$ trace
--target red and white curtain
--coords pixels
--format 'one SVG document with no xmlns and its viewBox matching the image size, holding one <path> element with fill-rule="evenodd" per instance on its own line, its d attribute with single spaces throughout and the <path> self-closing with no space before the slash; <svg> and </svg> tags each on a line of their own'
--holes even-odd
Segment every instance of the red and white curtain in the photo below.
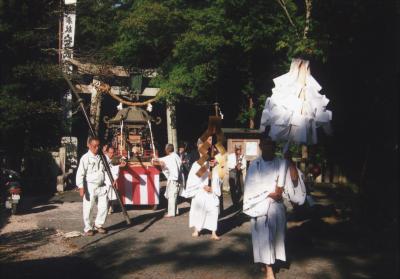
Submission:
<svg viewBox="0 0 400 279">
<path fill-rule="evenodd" d="M 140 166 L 136 166 L 134 167 L 130 167 L 120 171 L 118 182 L 118 188 L 123 204 L 128 205 L 154 205 L 159 204 L 159 193 L 160 189 L 159 176 L 159 172 L 156 168 L 152 167 L 145 168 Z"/>
</svg>

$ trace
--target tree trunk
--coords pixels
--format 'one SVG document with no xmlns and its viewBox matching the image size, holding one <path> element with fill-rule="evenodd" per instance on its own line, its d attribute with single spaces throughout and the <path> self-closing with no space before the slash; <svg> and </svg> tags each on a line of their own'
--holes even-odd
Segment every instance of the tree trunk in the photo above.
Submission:
<svg viewBox="0 0 400 279">
<path fill-rule="evenodd" d="M 252 115 L 249 120 L 249 127 L 250 129 L 254 129 L 254 118 Z M 249 97 L 249 110 L 252 110 L 254 106 L 253 100 L 252 97 Z"/>
<path fill-rule="evenodd" d="M 175 107 L 174 105 L 167 105 L 166 112 L 167 123 L 167 127 L 168 143 L 172 143 L 177 151 L 178 146 L 177 133 L 176 126 Z"/>
<path fill-rule="evenodd" d="M 95 132 L 98 137 L 99 127 L 100 118 L 101 106 L 102 96 L 101 92 L 99 92 L 93 87 L 92 86 L 91 92 L 91 96 L 90 115 L 90 120 L 93 126 Z M 93 80 L 94 84 L 95 80 Z"/>
</svg>

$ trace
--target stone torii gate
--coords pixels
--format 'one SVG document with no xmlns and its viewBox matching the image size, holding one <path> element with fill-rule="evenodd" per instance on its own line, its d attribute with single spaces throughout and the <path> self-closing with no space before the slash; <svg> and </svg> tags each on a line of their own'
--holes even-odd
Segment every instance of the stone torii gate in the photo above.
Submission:
<svg viewBox="0 0 400 279">
<path fill-rule="evenodd" d="M 89 84 L 76 84 L 75 86 L 80 93 L 85 94 L 91 94 L 90 119 L 97 134 L 98 133 L 101 109 L 102 93 L 98 86 L 101 83 L 97 76 L 110 76 L 130 78 L 131 72 L 120 66 L 98 65 L 90 63 L 83 63 L 75 59 L 69 59 L 68 61 L 78 69 L 78 73 L 93 74 L 93 81 Z M 175 112 L 175 106 L 166 106 L 167 133 L 168 137 L 168 143 L 172 143 L 177 148 L 178 141 L 177 138 L 176 121 L 173 116 Z M 131 92 L 125 88 L 118 86 L 110 86 L 109 91 L 112 95 L 120 97 L 130 96 Z M 155 98 L 160 91 L 160 88 L 154 88 L 146 87 L 138 96 Z M 156 77 L 157 73 L 155 70 L 148 69 L 150 70 L 142 70 L 142 76 L 151 78 Z"/>
</svg>

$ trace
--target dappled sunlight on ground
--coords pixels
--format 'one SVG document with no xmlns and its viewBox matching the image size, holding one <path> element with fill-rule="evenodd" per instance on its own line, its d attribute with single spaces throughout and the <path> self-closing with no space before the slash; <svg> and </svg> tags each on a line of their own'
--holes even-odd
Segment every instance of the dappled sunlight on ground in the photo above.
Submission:
<svg viewBox="0 0 400 279">
<path fill-rule="evenodd" d="M 110 232 L 106 235 L 97 234 L 92 237 L 63 238 L 66 232 L 82 231 L 81 202 L 76 192 L 70 192 L 26 210 L 26 214 L 12 217 L 0 233 L 0 264 L 4 266 L 0 274 L 1 278 L 23 278 L 40 274 L 41 278 L 51 278 L 55 274 L 60 278 L 81 278 L 85 276 L 95 274 L 97 278 L 197 278 L 204 279 L 245 278 L 263 278 L 260 266 L 253 263 L 249 218 L 230 206 L 230 195 L 224 195 L 226 213 L 219 221 L 219 234 L 223 240 L 216 242 L 210 240 L 210 234 L 206 232 L 196 239 L 192 238 L 188 223 L 189 204 L 185 202 L 180 204 L 180 216 L 173 218 L 163 219 L 164 211 L 163 207 L 156 210 L 131 208 L 127 211 L 133 224 L 127 226 L 121 214 L 117 213 L 109 215 L 106 225 Z M 388 246 L 382 247 L 380 238 L 371 238 L 376 232 L 368 231 L 361 227 L 351 219 L 349 214 L 351 199 L 341 199 L 339 203 L 331 198 L 343 195 L 329 188 L 316 188 L 312 194 L 318 204 L 313 208 L 298 208 L 288 215 L 287 236 L 287 262 L 276 265 L 277 278 L 339 278 L 394 278 L 394 251 Z M 24 268 L 24 273 L 8 273 L 18 265 Z M 383 277 L 381 271 L 387 271 Z"/>
</svg>

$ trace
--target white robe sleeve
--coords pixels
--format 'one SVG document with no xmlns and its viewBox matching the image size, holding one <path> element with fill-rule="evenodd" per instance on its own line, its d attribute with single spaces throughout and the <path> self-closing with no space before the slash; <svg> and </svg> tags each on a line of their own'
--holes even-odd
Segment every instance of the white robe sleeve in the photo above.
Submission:
<svg viewBox="0 0 400 279">
<path fill-rule="evenodd" d="M 288 165 L 286 161 L 287 160 L 279 160 L 279 170 L 278 177 L 277 186 L 281 188 L 284 187 L 284 186 L 286 182 L 286 174 L 288 170 Z"/>
<path fill-rule="evenodd" d="M 215 195 L 219 197 L 220 195 L 221 197 L 221 180 L 219 176 L 218 171 L 215 167 L 213 170 L 212 181 L 211 186 L 212 184 L 212 190 Z"/>
<path fill-rule="evenodd" d="M 119 165 L 115 165 L 109 164 L 111 173 L 114 181 L 118 179 L 120 169 Z M 108 175 L 105 170 L 105 183 L 106 185 L 111 186 L 112 183 L 111 182 Z"/>
<path fill-rule="evenodd" d="M 228 160 L 226 161 L 228 161 L 227 165 L 229 170 L 234 169 L 236 165 L 236 160 L 235 162 L 234 154 L 232 153 L 228 155 Z"/>
<path fill-rule="evenodd" d="M 255 163 L 250 164 L 250 166 L 247 172 L 247 174 L 244 185 L 244 195 L 250 191 L 245 191 L 250 188 L 250 185 L 254 185 L 256 182 L 257 170 L 256 161 L 253 162 Z"/>
<path fill-rule="evenodd" d="M 186 184 L 185 194 L 184 197 L 189 198 L 190 198 L 196 195 L 198 191 L 206 185 L 207 185 L 208 172 L 205 173 L 202 177 L 198 177 L 196 174 L 199 169 L 200 169 L 200 165 L 196 162 L 194 162 L 190 170 Z"/>
<path fill-rule="evenodd" d="M 305 202 L 307 194 L 302 172 L 297 168 L 296 168 L 299 175 L 298 178 L 298 184 L 295 186 L 292 181 L 289 168 L 287 171 L 285 187 L 285 191 L 284 196 L 293 203 L 298 204 L 296 205 L 301 205 Z"/>
<path fill-rule="evenodd" d="M 272 202 L 272 199 L 267 197 L 271 192 L 265 186 L 259 174 L 260 161 L 256 158 L 251 164 L 248 170 L 245 182 L 244 189 L 243 208 L 243 212 L 251 217 L 257 217 L 266 215 L 268 211 L 270 203 Z"/>
<path fill-rule="evenodd" d="M 84 184 L 84 180 L 86 175 L 87 169 L 86 157 L 84 154 L 80 160 L 78 168 L 76 175 L 76 184 L 78 188 L 83 188 Z"/>
<path fill-rule="evenodd" d="M 111 169 L 114 181 L 115 180 L 118 178 L 120 170 L 120 166 L 118 165 L 115 166 L 114 165 L 112 169 Z"/>
<path fill-rule="evenodd" d="M 169 160 L 168 156 L 165 156 L 157 159 L 161 162 L 162 162 L 161 167 L 163 171 L 167 169 L 168 161 L 169 161 L 168 158 Z"/>
</svg>

